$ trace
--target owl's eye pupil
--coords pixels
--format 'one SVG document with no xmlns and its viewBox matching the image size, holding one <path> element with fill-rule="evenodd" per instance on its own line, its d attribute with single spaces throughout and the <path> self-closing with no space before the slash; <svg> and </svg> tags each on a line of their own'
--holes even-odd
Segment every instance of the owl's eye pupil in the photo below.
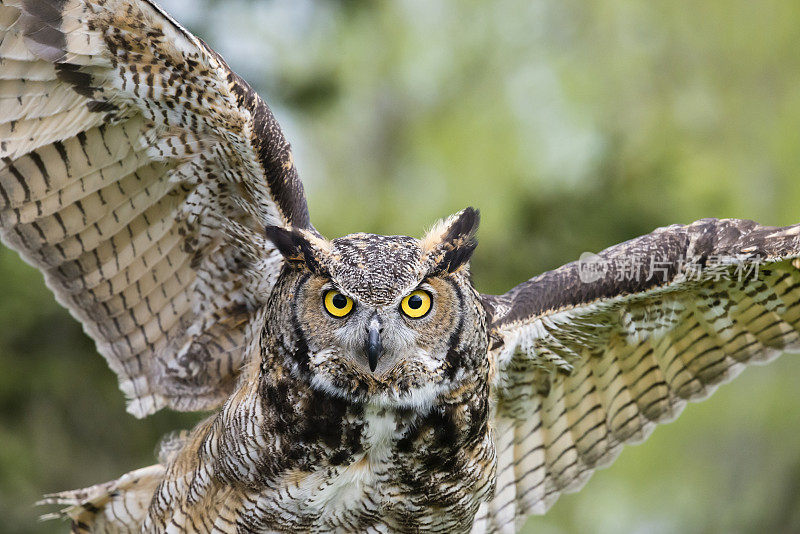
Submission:
<svg viewBox="0 0 800 534">
<path fill-rule="evenodd" d="M 423 304 L 423 299 L 418 295 L 413 295 L 407 300 L 408 307 L 414 310 L 416 310 L 420 308 Z"/>
<path fill-rule="evenodd" d="M 345 296 L 339 293 L 332 297 L 331 302 L 335 308 L 339 309 L 343 309 L 348 305 L 347 299 Z"/>
</svg>

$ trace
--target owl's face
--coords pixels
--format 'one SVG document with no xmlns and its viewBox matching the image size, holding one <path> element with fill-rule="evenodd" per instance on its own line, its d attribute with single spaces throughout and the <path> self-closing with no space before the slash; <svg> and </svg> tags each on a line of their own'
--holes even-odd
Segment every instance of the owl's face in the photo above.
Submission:
<svg viewBox="0 0 800 534">
<path fill-rule="evenodd" d="M 486 355 L 486 329 L 483 307 L 469 280 L 467 261 L 476 244 L 477 212 L 466 210 L 441 224 L 422 240 L 407 237 L 355 234 L 329 242 L 304 232 L 273 229 L 270 236 L 287 259 L 269 307 L 274 318 L 267 323 L 282 324 L 272 337 L 282 337 L 293 372 L 308 378 L 313 387 L 347 399 L 372 402 L 380 405 L 418 408 L 429 404 L 439 395 L 462 385 L 466 376 L 473 379 Z"/>
</svg>

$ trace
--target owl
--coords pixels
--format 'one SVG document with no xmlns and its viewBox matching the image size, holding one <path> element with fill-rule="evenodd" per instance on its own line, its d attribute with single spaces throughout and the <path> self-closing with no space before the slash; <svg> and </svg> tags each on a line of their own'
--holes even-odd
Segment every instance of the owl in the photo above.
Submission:
<svg viewBox="0 0 800 534">
<path fill-rule="evenodd" d="M 1 0 L 0 5 L 0 231 L 4 243 L 41 270 L 58 300 L 81 322 L 117 376 L 131 413 L 140 418 L 163 408 L 213 413 L 190 431 L 173 435 L 162 444 L 158 463 L 86 489 L 50 495 L 45 502 L 66 506 L 56 517 L 69 517 L 74 532 L 432 532 L 465 533 L 515 532 L 529 514 L 543 514 L 563 493 L 578 491 L 596 469 L 612 463 L 624 445 L 645 440 L 656 424 L 674 419 L 688 402 L 703 399 L 749 364 L 767 362 L 783 352 L 800 350 L 800 226 L 764 227 L 750 221 L 708 219 L 666 227 L 525 281 L 502 295 L 480 294 L 470 278 L 470 258 L 477 245 L 478 211 L 470 207 L 439 222 L 421 238 L 358 233 L 329 241 L 313 227 L 291 149 L 268 107 L 220 56 L 148 0 Z"/>
</svg>

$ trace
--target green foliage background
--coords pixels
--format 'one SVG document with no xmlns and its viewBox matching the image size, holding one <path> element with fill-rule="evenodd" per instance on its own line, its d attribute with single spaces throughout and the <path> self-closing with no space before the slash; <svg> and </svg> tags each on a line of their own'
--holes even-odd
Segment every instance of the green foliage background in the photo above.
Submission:
<svg viewBox="0 0 800 534">
<path fill-rule="evenodd" d="M 472 266 L 477 285 L 483 292 L 501 292 L 534 274 L 663 225 L 706 217 L 742 217 L 780 226 L 800 221 L 800 3 L 792 0 L 719 0 L 689 1 L 608 0 L 599 4 L 574 0 L 321 0 L 243 1 L 162 0 L 163 6 L 225 56 L 269 101 L 295 147 L 295 159 L 305 180 L 314 225 L 329 238 L 357 231 L 418 235 L 438 218 L 471 204 L 482 209 L 481 241 Z M 800 532 L 800 360 L 788 355 L 768 367 L 750 370 L 705 403 L 688 407 L 678 423 L 657 429 L 646 445 L 626 450 L 611 469 L 597 473 L 581 493 L 563 497 L 546 516 L 532 519 L 524 531 L 549 533 Z M 89 485 L 153 462 L 156 442 L 167 431 L 192 425 L 198 415 L 162 413 L 141 422 L 127 415 L 114 378 L 74 320 L 56 304 L 38 274 L 7 249 L 0 249 L 0 532 L 59 532 L 65 525 L 37 522 L 33 503 L 41 493 Z"/>
</svg>

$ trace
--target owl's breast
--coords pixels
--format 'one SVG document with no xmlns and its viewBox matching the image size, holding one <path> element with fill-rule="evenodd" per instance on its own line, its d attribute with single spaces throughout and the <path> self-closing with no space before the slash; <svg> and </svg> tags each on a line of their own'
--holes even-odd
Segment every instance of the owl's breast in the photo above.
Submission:
<svg viewBox="0 0 800 534">
<path fill-rule="evenodd" d="M 374 513 L 378 511 L 383 500 L 389 497 L 387 493 L 389 483 L 388 474 L 394 464 L 394 452 L 396 443 L 403 435 L 403 425 L 398 425 L 397 416 L 384 410 L 366 407 L 363 417 L 360 452 L 353 455 L 352 461 L 336 466 L 332 466 L 309 473 L 297 487 L 306 495 L 305 505 L 309 507 L 308 511 L 340 512 L 344 514 Z"/>
<path fill-rule="evenodd" d="M 440 425 L 440 417 L 421 418 L 374 407 L 367 407 L 363 414 L 360 451 L 347 462 L 335 466 L 327 465 L 311 471 L 288 471 L 277 486 L 292 489 L 263 497 L 262 504 L 284 510 L 291 509 L 320 531 L 365 532 L 403 532 L 435 527 L 450 532 L 467 531 L 479 504 L 489 492 L 494 474 L 494 454 L 491 438 L 488 434 L 467 444 L 458 439 L 458 431 L 449 435 L 453 449 L 446 450 L 441 437 L 453 428 Z"/>
<path fill-rule="evenodd" d="M 488 397 L 486 388 L 463 388 L 451 397 L 441 398 L 428 410 L 391 407 L 349 402 L 302 385 L 296 377 L 286 374 L 274 380 L 255 380 L 244 384 L 219 414 L 194 430 L 194 435 L 168 469 L 168 482 L 158 496 L 163 502 L 163 516 L 153 517 L 154 524 L 168 524 L 187 508 L 208 517 L 218 515 L 220 522 L 246 532 L 469 532 L 479 505 L 490 496 L 495 470 L 495 453 L 488 420 Z"/>
</svg>

